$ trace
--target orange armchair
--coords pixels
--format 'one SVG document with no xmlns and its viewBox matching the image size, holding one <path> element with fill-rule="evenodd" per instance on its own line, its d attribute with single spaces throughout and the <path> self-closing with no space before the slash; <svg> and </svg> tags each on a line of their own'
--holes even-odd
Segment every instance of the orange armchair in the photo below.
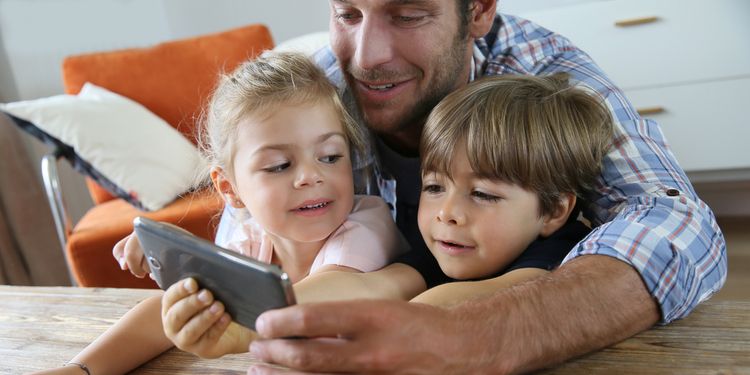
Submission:
<svg viewBox="0 0 750 375">
<path fill-rule="evenodd" d="M 87 81 L 139 102 L 193 141 L 196 119 L 212 90 L 220 71 L 230 71 L 241 62 L 273 47 L 273 42 L 267 27 L 260 25 L 252 25 L 220 33 L 164 43 L 151 47 L 72 56 L 63 61 L 63 77 L 66 94 L 76 94 Z M 174 223 L 203 238 L 212 239 L 215 231 L 215 219 L 220 213 L 224 203 L 213 193 L 199 192 L 183 196 L 162 209 L 151 212 L 140 211 L 122 199 L 115 198 L 91 179 L 86 182 L 95 205 L 73 226 L 62 201 L 56 174 L 56 164 L 59 154 L 53 152 L 42 160 L 45 183 L 60 239 L 64 246 L 71 273 L 78 285 L 89 287 L 116 287 L 155 288 L 156 284 L 148 278 L 138 279 L 126 271 L 121 271 L 111 252 L 115 243 L 131 232 L 133 219 L 140 215 L 156 220 Z"/>
</svg>

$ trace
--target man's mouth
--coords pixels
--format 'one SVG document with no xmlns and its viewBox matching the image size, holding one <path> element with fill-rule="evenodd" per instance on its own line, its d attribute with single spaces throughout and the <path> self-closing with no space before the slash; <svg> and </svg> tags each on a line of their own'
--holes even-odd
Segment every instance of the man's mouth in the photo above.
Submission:
<svg viewBox="0 0 750 375">
<path fill-rule="evenodd" d="M 396 84 L 392 83 L 388 83 L 386 84 L 365 84 L 369 89 L 374 90 L 382 91 L 390 89 L 396 86 Z"/>
</svg>

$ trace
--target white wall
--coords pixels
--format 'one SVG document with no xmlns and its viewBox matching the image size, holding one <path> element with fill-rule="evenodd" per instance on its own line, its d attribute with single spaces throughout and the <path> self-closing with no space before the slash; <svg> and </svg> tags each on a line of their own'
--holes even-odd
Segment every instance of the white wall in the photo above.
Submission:
<svg viewBox="0 0 750 375">
<path fill-rule="evenodd" d="M 310 32 L 328 30 L 328 0 L 61 0 L 0 0 L 0 102 L 40 98 L 62 93 L 61 64 L 64 57 L 73 54 L 152 45 L 159 42 L 220 31 L 253 23 L 263 23 L 269 27 L 276 43 Z M 83 179 L 65 163 L 61 163 L 64 192 L 73 217 L 77 220 L 91 205 Z M 29 136 L 27 142 L 33 160 L 38 160 L 47 149 Z"/>
</svg>

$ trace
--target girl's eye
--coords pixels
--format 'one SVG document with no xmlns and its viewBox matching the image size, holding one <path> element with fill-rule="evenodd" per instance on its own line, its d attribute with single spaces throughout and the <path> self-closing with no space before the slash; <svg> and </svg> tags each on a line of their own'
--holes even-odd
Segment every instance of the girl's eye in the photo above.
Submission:
<svg viewBox="0 0 750 375">
<path fill-rule="evenodd" d="M 474 190 L 472 193 L 473 196 L 481 200 L 489 202 L 496 202 L 500 200 L 501 198 L 497 196 Z"/>
<path fill-rule="evenodd" d="M 289 167 L 292 164 L 289 162 L 285 162 L 283 163 L 277 164 L 269 167 L 263 168 L 263 171 L 271 173 L 277 173 L 281 172 Z"/>
<path fill-rule="evenodd" d="M 434 194 L 439 193 L 443 191 L 443 187 L 441 185 L 435 184 L 425 184 L 422 189 L 422 191 L 430 194 Z"/>
<path fill-rule="evenodd" d="M 324 163 L 331 164 L 333 164 L 343 157 L 342 155 L 335 154 L 333 155 L 328 155 L 321 158 L 318 160 Z"/>
</svg>

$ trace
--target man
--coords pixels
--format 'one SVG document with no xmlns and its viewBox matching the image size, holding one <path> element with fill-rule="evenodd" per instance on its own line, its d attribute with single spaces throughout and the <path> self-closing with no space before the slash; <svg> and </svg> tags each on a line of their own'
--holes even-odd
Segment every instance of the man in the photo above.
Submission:
<svg viewBox="0 0 750 375">
<path fill-rule="evenodd" d="M 496 0 L 331 0 L 331 49 L 316 56 L 333 81 L 342 86 L 353 99 L 365 123 L 375 132 L 382 171 L 378 176 L 382 194 L 388 197 L 389 172 L 395 181 L 395 205 L 398 224 L 411 243 L 414 254 L 427 256 L 416 226 L 417 199 L 419 195 L 418 142 L 425 116 L 441 98 L 479 76 L 499 74 L 549 74 L 560 71 L 569 72 L 572 82 L 600 93 L 612 110 L 618 132 L 613 149 L 605 159 L 599 192 L 587 216 L 599 227 L 573 249 L 559 269 L 543 277 L 448 306 L 377 300 L 364 300 L 301 305 L 265 313 L 257 320 L 258 333 L 267 339 L 253 342 L 249 350 L 258 358 L 303 371 L 370 373 L 517 373 L 547 366 L 617 342 L 654 325 L 682 318 L 721 287 L 726 275 L 725 242 L 710 210 L 698 197 L 664 145 L 656 123 L 640 118 L 616 87 L 603 75 L 589 57 L 562 38 L 521 19 L 496 14 Z M 374 273 L 362 275 L 361 284 L 385 296 L 396 281 L 388 278 L 389 272 L 404 265 L 398 262 Z M 439 287 L 460 290 L 491 287 L 492 280 L 478 282 L 445 284 Z M 311 339 L 283 340 L 288 337 L 336 337 L 340 340 Z M 273 369 L 260 366 L 249 369 L 253 373 L 274 373 Z M 347 278 L 328 275 L 332 279 L 314 282 L 342 282 Z"/>
</svg>

